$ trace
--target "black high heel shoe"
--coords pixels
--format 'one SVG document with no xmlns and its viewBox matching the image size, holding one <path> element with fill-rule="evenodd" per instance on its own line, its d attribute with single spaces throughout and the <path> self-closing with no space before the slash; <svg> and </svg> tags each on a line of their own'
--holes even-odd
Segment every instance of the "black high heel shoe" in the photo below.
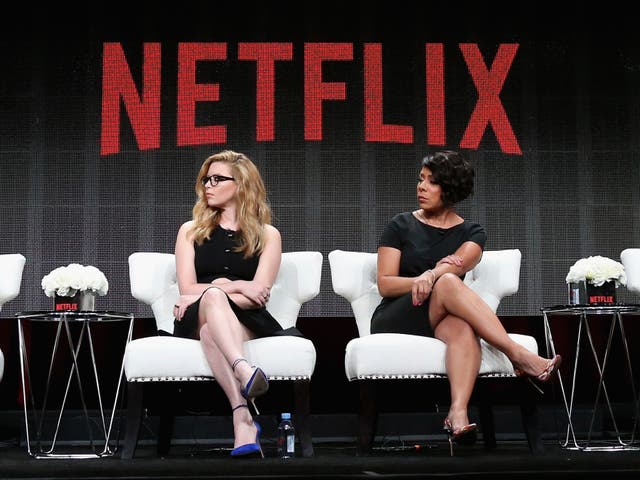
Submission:
<svg viewBox="0 0 640 480">
<path fill-rule="evenodd" d="M 255 397 L 261 396 L 267 392 L 269 387 L 267 376 L 261 368 L 252 365 L 253 373 L 245 385 L 241 387 L 241 395 L 246 399 L 251 402 L 255 411 L 259 416 L 259 412 L 254 401 Z M 241 362 L 249 362 L 244 358 L 237 358 L 232 365 L 232 370 L 235 371 L 237 365 Z"/>
<path fill-rule="evenodd" d="M 450 456 L 453 456 L 453 444 L 455 443 L 461 445 L 471 445 L 475 443 L 477 439 L 477 424 L 475 423 L 468 424 L 456 430 L 454 430 L 453 426 L 448 417 L 445 418 L 443 428 L 447 435 L 450 447 Z"/>
</svg>

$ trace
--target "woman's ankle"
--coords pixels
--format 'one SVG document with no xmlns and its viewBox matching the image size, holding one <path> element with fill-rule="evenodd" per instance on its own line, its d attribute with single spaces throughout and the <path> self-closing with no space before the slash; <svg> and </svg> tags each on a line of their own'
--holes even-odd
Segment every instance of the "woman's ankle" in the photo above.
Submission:
<svg viewBox="0 0 640 480">
<path fill-rule="evenodd" d="M 236 423 L 234 418 L 234 447 L 254 443 L 256 438 L 257 428 L 255 424 L 252 420 L 247 422 L 243 421 Z"/>
<path fill-rule="evenodd" d="M 237 380 L 243 384 L 251 376 L 253 369 L 250 364 L 245 358 L 240 358 L 233 362 L 232 367 L 233 372 Z"/>
<path fill-rule="evenodd" d="M 468 416 L 468 412 L 467 408 L 459 406 L 451 405 L 448 413 L 448 417 L 451 423 L 457 428 L 465 425 L 469 423 Z"/>
<path fill-rule="evenodd" d="M 237 422 L 248 423 L 252 423 L 253 419 L 251 413 L 247 404 L 245 403 L 239 403 L 236 407 L 232 408 L 232 415 L 234 426 Z"/>
</svg>

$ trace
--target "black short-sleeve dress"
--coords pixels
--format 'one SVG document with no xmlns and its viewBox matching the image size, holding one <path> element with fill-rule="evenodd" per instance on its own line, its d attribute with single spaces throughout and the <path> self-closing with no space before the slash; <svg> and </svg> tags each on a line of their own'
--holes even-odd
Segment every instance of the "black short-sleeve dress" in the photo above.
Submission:
<svg viewBox="0 0 640 480">
<path fill-rule="evenodd" d="M 218 278 L 226 278 L 230 280 L 253 280 L 258 266 L 259 255 L 244 259 L 243 253 L 234 251 L 238 232 L 217 226 L 213 231 L 209 239 L 205 240 L 201 245 L 194 244 L 195 254 L 194 261 L 198 283 L 209 283 Z M 268 311 L 265 307 L 254 309 L 243 309 L 238 306 L 229 298 L 230 305 L 239 321 L 258 337 L 281 335 L 288 335 L 303 336 L 296 328 L 283 329 L 277 321 Z M 198 324 L 198 314 L 201 297 L 187 308 L 182 319 L 174 321 L 174 336 L 199 339 Z"/>
<path fill-rule="evenodd" d="M 455 252 L 465 241 L 474 241 L 484 250 L 486 239 L 485 230 L 479 224 L 463 221 L 462 223 L 446 229 L 434 227 L 421 222 L 410 212 L 404 212 L 393 217 L 382 233 L 379 245 L 395 248 L 401 251 L 399 275 L 405 277 L 415 277 L 430 269 L 434 268 L 439 260 Z M 411 292 L 398 297 L 384 298 L 373 313 L 371 324 L 371 333 L 402 333 L 434 337 L 433 331 L 428 318 L 429 298 L 419 306 L 413 306 Z"/>
</svg>

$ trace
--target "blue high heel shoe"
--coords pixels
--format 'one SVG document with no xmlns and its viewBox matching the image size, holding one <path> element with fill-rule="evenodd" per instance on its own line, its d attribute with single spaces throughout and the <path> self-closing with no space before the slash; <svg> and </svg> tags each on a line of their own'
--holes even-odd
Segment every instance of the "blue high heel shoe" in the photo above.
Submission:
<svg viewBox="0 0 640 480">
<path fill-rule="evenodd" d="M 255 443 L 251 443 L 242 445 L 233 449 L 230 453 L 231 456 L 235 458 L 250 458 L 260 456 L 260 458 L 265 458 L 260 444 L 261 427 L 258 422 L 255 421 L 253 422 L 257 429 L 256 438 Z M 248 405 L 242 404 L 233 408 L 232 412 L 240 408 L 248 408 Z"/>
<path fill-rule="evenodd" d="M 246 386 L 241 387 L 241 395 L 252 403 L 255 411 L 259 416 L 259 412 L 254 401 L 255 397 L 261 396 L 267 392 L 269 388 L 268 379 L 266 375 L 262 369 L 258 367 L 252 366 L 253 372 L 251 376 L 245 385 Z M 232 365 L 232 369 L 235 371 L 236 366 L 241 362 L 249 362 L 243 358 L 237 358 Z"/>
</svg>

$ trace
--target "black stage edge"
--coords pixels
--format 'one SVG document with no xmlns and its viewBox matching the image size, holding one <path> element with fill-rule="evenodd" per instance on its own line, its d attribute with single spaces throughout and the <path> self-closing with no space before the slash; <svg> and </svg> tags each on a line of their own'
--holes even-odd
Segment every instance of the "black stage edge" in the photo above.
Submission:
<svg viewBox="0 0 640 480">
<path fill-rule="evenodd" d="M 443 440 L 420 444 L 419 449 L 408 445 L 404 451 L 398 444 L 395 450 L 378 450 L 368 457 L 357 457 L 351 444 L 322 444 L 316 446 L 314 458 L 275 459 L 275 448 L 271 443 L 264 446 L 266 458 L 236 460 L 229 457 L 227 448 L 185 446 L 177 447 L 168 458 L 157 458 L 153 447 L 143 447 L 135 459 L 126 461 L 116 457 L 78 460 L 36 459 L 29 457 L 23 448 L 4 448 L 0 450 L 0 478 L 8 480 L 19 479 L 95 479 L 111 478 L 132 479 L 234 479 L 267 478 L 297 479 L 326 478 L 344 479 L 363 478 L 418 478 L 521 479 L 525 478 L 554 479 L 609 479 L 638 478 L 640 474 L 640 455 L 636 452 L 617 452 L 613 453 L 568 451 L 555 444 L 545 444 L 546 452 L 542 455 L 530 455 L 524 442 L 502 442 L 496 450 L 487 453 L 480 444 L 456 448 L 453 457 L 449 457 L 449 446 Z"/>
<path fill-rule="evenodd" d="M 155 417 L 148 417 L 134 460 L 119 459 L 122 443 L 113 442 L 114 455 L 97 459 L 36 459 L 27 453 L 21 412 L 4 412 L 3 441 L 0 445 L 0 479 L 105 479 L 110 478 L 133 479 L 248 479 L 271 478 L 294 479 L 332 478 L 339 479 L 368 478 L 418 478 L 521 479 L 525 478 L 552 479 L 607 479 L 640 478 L 640 451 L 588 452 L 563 449 L 559 443 L 561 438 L 556 430 L 557 410 L 546 408 L 542 410 L 545 452 L 537 455 L 530 453 L 520 428 L 517 408 L 497 408 L 497 449 L 485 451 L 481 433 L 475 446 L 455 446 L 452 458 L 447 440 L 441 429 L 442 413 L 420 414 L 383 414 L 372 453 L 367 456 L 356 456 L 354 432 L 356 421 L 355 415 L 321 415 L 312 417 L 315 455 L 310 458 L 279 459 L 276 452 L 275 437 L 276 415 L 262 415 L 258 417 L 264 429 L 262 441 L 265 459 L 232 459 L 229 455 L 232 440 L 229 417 L 225 416 L 185 416 L 176 418 L 176 430 L 169 455 L 162 457 L 156 455 L 155 432 Z M 72 428 L 60 436 L 55 453 L 87 453 L 92 450 L 81 439 L 81 429 Z M 612 436 L 605 422 L 599 423 L 593 445 L 609 444 Z M 585 439 L 585 432 L 579 431 L 579 436 Z"/>
</svg>

